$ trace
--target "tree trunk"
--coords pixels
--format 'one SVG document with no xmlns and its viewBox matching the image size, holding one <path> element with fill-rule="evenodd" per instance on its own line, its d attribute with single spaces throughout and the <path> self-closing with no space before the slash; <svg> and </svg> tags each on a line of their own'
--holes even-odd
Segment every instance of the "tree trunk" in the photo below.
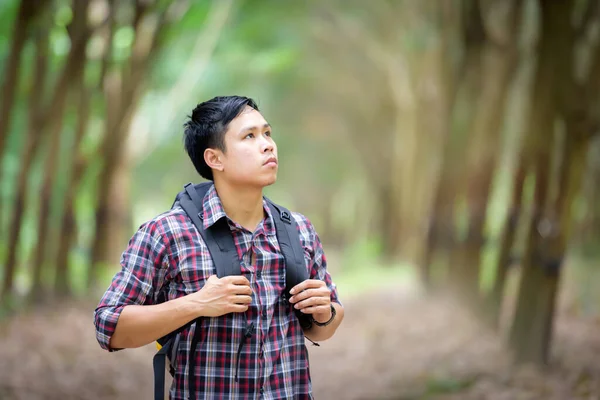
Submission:
<svg viewBox="0 0 600 400">
<path fill-rule="evenodd" d="M 480 266 L 481 251 L 485 241 L 484 232 L 489 197 L 498 155 L 506 98 L 517 63 L 517 52 L 516 39 L 519 31 L 521 11 L 521 1 L 515 0 L 510 5 L 511 9 L 502 24 L 506 39 L 501 43 L 486 29 L 478 2 L 473 2 L 467 16 L 470 28 L 466 29 L 465 40 L 467 54 L 465 67 L 466 77 L 465 88 L 469 105 L 469 111 L 466 116 L 468 123 L 468 144 L 465 148 L 466 154 L 458 161 L 461 184 L 455 187 L 457 199 L 466 196 L 466 232 L 463 232 L 451 256 L 452 264 L 452 288 L 470 309 L 479 309 Z"/>
<path fill-rule="evenodd" d="M 42 114 L 42 102 L 46 77 L 48 42 L 48 30 L 43 28 L 36 31 L 35 36 L 35 46 L 36 54 L 33 81 L 30 89 L 28 126 L 28 130 L 23 151 L 17 182 L 16 196 L 14 202 L 8 236 L 8 255 L 5 265 L 2 292 L 2 299 L 7 301 L 13 291 L 13 285 L 14 275 L 18 267 L 19 241 L 21 232 L 23 215 L 27 205 L 28 197 L 28 180 L 31 168 L 40 146 L 40 137 L 39 132 L 43 129 Z"/>
<path fill-rule="evenodd" d="M 468 214 L 468 231 L 466 239 L 462 244 L 462 259 L 466 284 L 465 291 L 470 304 L 482 304 L 473 300 L 479 299 L 481 250 L 485 242 L 484 230 L 494 174 L 498 160 L 506 101 L 511 82 L 518 64 L 517 44 L 522 12 L 522 0 L 513 0 L 504 28 L 507 40 L 501 48 L 488 33 L 482 56 L 482 73 L 481 90 L 475 102 L 474 118 L 471 125 L 471 143 L 467 157 L 466 191 Z"/>
<path fill-rule="evenodd" d="M 75 239 L 76 232 L 75 203 L 76 196 L 81 181 L 91 161 L 90 156 L 86 156 L 81 146 L 88 124 L 90 113 L 91 92 L 87 87 L 83 79 L 78 82 L 79 88 L 78 117 L 73 148 L 73 155 L 70 179 L 65 193 L 64 208 L 59 245 L 57 254 L 56 267 L 55 293 L 62 297 L 72 296 L 72 289 L 69 283 L 69 253 Z M 103 34 L 106 45 L 101 62 L 101 72 L 95 87 L 101 91 L 105 86 L 105 81 L 112 58 L 112 44 L 116 26 L 115 19 L 117 8 L 114 0 L 109 0 L 108 20 Z"/>
<path fill-rule="evenodd" d="M 586 258 L 592 258 L 599 255 L 596 244 L 600 242 L 600 142 L 596 138 L 592 146 L 591 154 L 589 158 L 590 163 L 586 172 L 585 187 L 583 195 L 586 210 L 585 214 L 580 221 L 575 233 L 576 237 L 578 250 L 581 255 Z"/>
<path fill-rule="evenodd" d="M 439 178 L 443 181 L 438 184 L 438 191 L 435 195 L 435 210 L 434 219 L 444 226 L 443 232 L 446 237 L 443 240 L 444 259 L 448 265 L 448 287 L 457 294 L 463 293 L 460 288 L 464 285 L 465 273 L 462 260 L 465 254 L 460 253 L 458 231 L 455 218 L 457 202 L 464 189 L 465 175 L 465 150 L 468 138 L 464 133 L 465 120 L 469 120 L 475 104 L 473 100 L 480 90 L 482 81 L 482 54 L 485 42 L 485 32 L 484 23 L 479 1 L 470 0 L 463 3 L 463 26 L 461 32 L 461 44 L 464 48 L 464 55 L 455 80 L 452 109 L 452 119 L 448 126 L 456 126 L 444 152 L 444 165 Z M 438 215 L 441 206 L 445 210 Z"/>
<path fill-rule="evenodd" d="M 598 254 L 597 244 L 600 239 L 600 143 L 598 136 L 600 132 L 600 43 L 596 41 L 591 59 L 587 85 L 579 85 L 579 92 L 574 96 L 574 100 L 579 100 L 586 99 L 589 104 L 582 104 L 587 107 L 587 121 L 579 115 L 582 105 L 572 113 L 570 121 L 574 124 L 578 121 L 588 125 L 587 129 L 588 133 L 595 135 L 590 151 L 588 179 L 586 190 L 583 195 L 585 199 L 587 211 L 585 218 L 585 227 L 581 239 L 582 245 L 585 256 L 593 257 Z M 587 17 L 581 22 L 580 31 L 595 25 L 597 26 L 600 19 L 600 3 L 591 0 L 588 4 Z M 572 104 L 579 104 L 573 100 Z"/>
<path fill-rule="evenodd" d="M 151 58 L 157 50 L 159 35 L 165 24 L 165 15 L 164 11 L 155 21 L 156 15 L 149 15 L 149 7 L 141 2 L 137 2 L 133 23 L 135 35 L 130 62 L 120 75 L 107 75 L 105 100 L 107 107 L 106 129 L 101 149 L 102 165 L 98 182 L 94 240 L 92 244 L 91 258 L 88 270 L 87 283 L 88 290 L 97 287 L 100 274 L 99 268 L 105 265 L 115 264 L 119 261 L 113 256 L 118 252 L 111 248 L 111 235 L 119 231 L 119 211 L 113 208 L 114 181 L 119 169 L 124 164 L 125 150 L 131 121 L 139 100 L 147 67 Z"/>
<path fill-rule="evenodd" d="M 10 131 L 12 116 L 11 111 L 15 101 L 15 94 L 20 79 L 21 67 L 19 69 L 22 52 L 27 39 L 28 27 L 38 11 L 44 7 L 47 1 L 21 0 L 15 21 L 12 34 L 12 40 L 5 70 L 5 78 L 2 91 L 0 110 L 0 182 L 4 181 L 2 177 L 3 172 L 2 163 L 6 141 Z M 3 219 L 4 212 L 3 201 L 3 195 L 0 195 L 0 233 L 2 233 L 4 228 Z M 12 278 L 8 284 L 12 287 Z M 13 273 L 13 271 L 8 274 L 12 277 Z M 10 235 L 14 235 L 12 228 Z"/>
<path fill-rule="evenodd" d="M 111 206 L 108 223 L 111 228 L 107 250 L 107 254 L 110 259 L 118 261 L 114 265 L 118 265 L 119 258 L 122 252 L 123 244 L 127 241 L 129 233 L 132 227 L 131 196 L 131 160 L 128 154 L 124 153 L 115 169 L 115 172 L 110 190 Z"/>
<path fill-rule="evenodd" d="M 428 3 L 428 7 L 433 7 L 433 15 L 438 30 L 439 42 L 415 69 L 422 81 L 430 81 L 429 75 L 435 77 L 431 85 L 438 87 L 436 96 L 430 99 L 418 90 L 413 90 L 418 94 L 417 135 L 420 140 L 416 140 L 417 159 L 413 166 L 415 187 L 421 185 L 421 189 L 417 195 L 412 197 L 411 208 L 417 211 L 408 214 L 417 220 L 409 225 L 418 235 L 418 249 L 416 257 L 421 283 L 426 290 L 433 289 L 433 261 L 438 250 L 447 250 L 453 239 L 453 214 L 455 173 L 453 145 L 456 140 L 453 136 L 453 125 L 462 69 L 455 66 L 451 59 L 452 48 L 462 40 L 463 32 L 459 22 L 460 11 L 448 4 L 438 4 Z M 469 18 L 466 30 L 470 30 L 481 20 L 477 18 Z M 466 59 L 470 57 L 471 52 L 467 51 Z M 468 64 L 469 60 L 462 62 L 463 66 Z M 437 118 L 431 118 L 431 113 L 435 114 Z M 424 83 L 420 87 L 428 87 Z"/>
<path fill-rule="evenodd" d="M 48 238 L 49 224 L 49 218 L 51 210 L 52 193 L 60 154 L 61 132 L 63 128 L 67 99 L 74 82 L 78 81 L 85 65 L 86 59 L 85 49 L 91 33 L 90 29 L 87 25 L 87 16 L 88 2 L 80 0 L 74 3 L 74 8 L 72 24 L 70 28 L 71 36 L 71 48 L 54 90 L 49 111 L 46 115 L 45 125 L 48 130 L 48 138 L 50 146 L 44 167 L 44 173 L 40 195 L 40 207 L 38 219 L 37 242 L 37 247 L 35 251 L 33 264 L 35 268 L 43 269 L 46 257 L 46 251 L 53 242 Z"/>
<path fill-rule="evenodd" d="M 559 195 L 553 207 L 553 218 L 548 218 L 544 221 L 547 225 L 548 231 L 542 243 L 543 248 L 539 249 L 538 269 L 545 272 L 543 290 L 539 293 L 543 307 L 539 314 L 542 331 L 540 336 L 543 347 L 541 351 L 541 357 L 537 359 L 542 362 L 547 362 L 550 351 L 557 294 L 566 250 L 570 237 L 573 201 L 580 188 L 585 168 L 585 161 L 589 146 L 589 141 L 585 137 L 588 132 L 578 132 L 568 129 L 567 138 L 563 150 L 563 160 L 559 180 Z"/>
<path fill-rule="evenodd" d="M 455 179 L 451 165 L 450 156 L 445 153 L 441 174 L 436 192 L 436 197 L 434 202 L 434 206 L 431 212 L 428 221 L 427 239 L 422 254 L 422 260 L 420 268 L 421 274 L 421 279 L 424 286 L 429 289 L 433 288 L 432 275 L 434 273 L 433 264 L 435 257 L 439 252 L 444 254 L 443 260 L 448 261 L 448 256 L 455 244 L 454 221 L 454 211 L 453 204 L 454 200 L 453 185 Z M 442 269 L 448 265 L 439 267 Z"/>
<path fill-rule="evenodd" d="M 547 361 L 549 342 L 548 326 L 553 316 L 554 298 L 560 274 L 539 263 L 547 250 L 547 224 L 551 227 L 554 216 L 549 210 L 551 187 L 551 158 L 555 116 L 559 113 L 558 104 L 560 95 L 557 81 L 569 76 L 573 48 L 570 21 L 565 15 L 571 15 L 573 3 L 541 0 L 542 19 L 541 39 L 532 104 L 532 109 L 528 131 L 528 153 L 533 155 L 532 163 L 534 168 L 535 180 L 533 207 L 533 214 L 529 221 L 524 255 L 521 267 L 521 280 L 515 314 L 509 340 L 517 363 L 531 362 L 541 365 Z"/>
<path fill-rule="evenodd" d="M 72 152 L 73 156 L 70 180 L 67 187 L 65 195 L 63 216 L 57 254 L 54 290 L 55 295 L 61 298 L 66 298 L 72 295 L 72 289 L 69 280 L 69 251 L 74 239 L 76 223 L 74 208 L 74 201 L 76 192 L 87 165 L 86 160 L 80 148 L 81 143 L 87 128 L 90 111 L 90 93 L 87 89 L 82 79 L 77 83 L 80 84 L 77 114 L 78 118 Z"/>
<path fill-rule="evenodd" d="M 542 334 L 544 327 L 542 314 L 544 305 L 541 297 L 543 293 L 548 291 L 550 287 L 554 286 L 553 277 L 546 279 L 537 262 L 537 252 L 541 245 L 542 239 L 539 234 L 538 226 L 544 221 L 540 211 L 547 200 L 549 181 L 548 171 L 549 165 L 549 154 L 539 155 L 536 163 L 535 174 L 536 178 L 533 209 L 538 211 L 530 218 L 526 246 L 521 265 L 521 279 L 516 309 L 510 339 L 511 346 L 518 362 L 528 362 L 541 363 L 545 361 L 544 345 L 542 341 Z"/>
<path fill-rule="evenodd" d="M 398 214 L 399 206 L 390 186 L 384 184 L 379 187 L 378 203 L 381 205 L 380 219 L 381 217 L 380 227 L 378 231 L 381 235 L 382 243 L 382 254 L 383 258 L 389 261 L 393 260 L 398 256 L 400 248 L 400 240 L 399 236 L 400 230 L 400 223 Z"/>
<path fill-rule="evenodd" d="M 489 321 L 491 326 L 495 329 L 499 328 L 502 305 L 507 274 L 511 261 L 511 253 L 521 213 L 520 207 L 522 200 L 525 177 L 525 170 L 523 160 L 519 160 L 519 163 L 513 183 L 512 194 L 508 211 L 500 239 L 499 254 L 496 263 L 494 284 L 489 301 L 491 309 L 489 313 Z"/>
</svg>

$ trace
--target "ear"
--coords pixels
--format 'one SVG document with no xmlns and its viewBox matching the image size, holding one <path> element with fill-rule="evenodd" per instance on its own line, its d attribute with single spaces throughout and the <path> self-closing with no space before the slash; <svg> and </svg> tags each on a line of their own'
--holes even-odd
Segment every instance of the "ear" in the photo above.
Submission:
<svg viewBox="0 0 600 400">
<path fill-rule="evenodd" d="M 209 148 L 204 151 L 204 159 L 207 165 L 212 169 L 219 171 L 223 171 L 224 167 L 222 160 L 223 156 L 222 152 L 218 150 Z"/>
</svg>

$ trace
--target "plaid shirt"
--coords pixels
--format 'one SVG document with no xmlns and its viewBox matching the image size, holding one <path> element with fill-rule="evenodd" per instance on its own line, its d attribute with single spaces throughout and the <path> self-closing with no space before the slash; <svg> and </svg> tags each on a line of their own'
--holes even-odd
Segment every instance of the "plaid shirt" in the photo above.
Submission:
<svg viewBox="0 0 600 400">
<path fill-rule="evenodd" d="M 281 299 L 285 286 L 284 259 L 278 245 L 273 217 L 264 199 L 263 206 L 267 216 L 252 233 L 227 218 L 241 263 L 241 272 L 250 281 L 253 292 L 251 305 L 245 313 L 232 313 L 216 318 L 201 318 L 199 327 L 194 324 L 182 331 L 174 378 L 169 397 L 174 400 L 189 399 L 188 386 L 193 383 L 197 399 L 242 399 L 253 398 L 276 399 L 310 399 L 312 390 L 307 351 L 302 330 L 292 308 Z M 143 224 L 131 239 L 121 258 L 121 270 L 116 274 L 95 311 L 96 336 L 101 348 L 110 351 L 118 351 L 108 346 L 123 306 L 133 304 L 149 305 L 158 303 L 165 297 L 170 300 L 201 290 L 207 278 L 216 272 L 207 247 L 185 212 L 176 204 L 173 209 Z M 307 218 L 297 213 L 292 213 L 298 225 L 306 263 L 311 279 L 324 280 L 331 291 L 331 300 L 339 303 L 336 287 L 326 268 L 326 259 L 321 243 L 313 226 Z M 226 215 L 213 185 L 203 199 L 204 229 Z M 196 329 L 202 329 L 195 355 L 195 370 L 190 374 L 187 363 L 192 338 Z M 246 339 L 238 357 L 239 345 L 250 322 L 254 324 L 252 335 Z"/>
</svg>

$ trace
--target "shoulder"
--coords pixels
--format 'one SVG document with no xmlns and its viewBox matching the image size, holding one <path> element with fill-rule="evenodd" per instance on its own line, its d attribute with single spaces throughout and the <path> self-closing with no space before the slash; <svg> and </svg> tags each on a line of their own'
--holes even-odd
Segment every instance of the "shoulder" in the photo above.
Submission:
<svg viewBox="0 0 600 400">
<path fill-rule="evenodd" d="M 154 245 L 159 246 L 163 245 L 167 246 L 176 238 L 187 232 L 192 224 L 182 208 L 178 207 L 173 208 L 157 215 L 152 218 L 145 221 L 139 226 L 134 236 L 141 236 L 151 240 Z"/>
<path fill-rule="evenodd" d="M 304 215 L 298 212 L 290 211 L 290 212 L 298 227 L 298 228 L 301 232 L 306 231 L 306 233 L 310 233 L 314 232 L 314 227 L 310 219 Z"/>
<path fill-rule="evenodd" d="M 323 262 L 324 254 L 323 246 L 315 227 L 310 219 L 301 213 L 295 212 L 291 212 L 292 215 L 296 223 L 300 241 L 305 253 L 305 257 L 309 264 L 310 265 L 319 265 Z"/>
<path fill-rule="evenodd" d="M 277 204 L 267 199 L 267 202 L 270 202 L 275 208 L 281 211 L 287 211 L 292 217 L 296 224 L 300 236 L 303 241 L 313 241 L 318 238 L 315 228 L 311 220 L 306 216 L 299 212 L 294 211 L 279 204 Z M 277 218 L 276 213 L 271 216 L 273 218 Z"/>
<path fill-rule="evenodd" d="M 314 247 L 319 239 L 318 235 L 314 226 L 312 222 L 309 218 L 302 214 L 298 212 L 291 212 L 292 216 L 295 220 L 300 237 L 304 244 L 310 247 Z"/>
</svg>

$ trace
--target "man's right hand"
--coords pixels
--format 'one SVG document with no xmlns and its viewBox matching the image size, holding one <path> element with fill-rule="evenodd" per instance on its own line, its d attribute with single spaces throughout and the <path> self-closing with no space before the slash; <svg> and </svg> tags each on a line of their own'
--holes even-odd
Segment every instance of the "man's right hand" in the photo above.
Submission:
<svg viewBox="0 0 600 400">
<path fill-rule="evenodd" d="M 203 288 L 194 293 L 158 304 L 150 305 L 128 305 L 123 308 L 113 335 L 109 342 L 109 347 L 114 349 L 142 347 L 164 336 L 192 320 L 199 317 L 215 317 L 234 312 L 244 312 L 248 309 L 251 299 L 252 292 L 249 281 L 244 276 L 230 276 L 219 279 L 215 274 L 207 279 Z"/>
<path fill-rule="evenodd" d="M 246 312 L 251 302 L 252 289 L 247 278 L 243 276 L 228 276 L 221 278 L 211 275 L 201 290 L 190 295 L 195 303 L 200 306 L 202 316 L 215 317 L 234 312 Z"/>
</svg>

